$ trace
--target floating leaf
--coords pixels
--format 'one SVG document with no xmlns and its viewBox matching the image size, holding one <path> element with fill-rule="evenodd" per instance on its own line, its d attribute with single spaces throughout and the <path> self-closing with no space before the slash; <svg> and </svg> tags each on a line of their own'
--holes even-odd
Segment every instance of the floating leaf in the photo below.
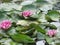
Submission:
<svg viewBox="0 0 60 45">
<path fill-rule="evenodd" d="M 40 40 L 46 39 L 45 38 L 44 34 L 43 34 L 39 32 L 37 34 L 37 39 Z"/>
<path fill-rule="evenodd" d="M 60 13 L 54 10 L 52 10 L 48 12 L 47 15 L 48 16 L 50 16 L 48 17 L 55 21 L 57 21 L 59 19 L 60 15 Z"/>
<path fill-rule="evenodd" d="M 32 1 L 28 0 L 23 2 L 20 4 L 24 6 L 25 5 L 29 5 L 33 3 L 34 1 L 35 0 L 30 0 Z"/>
<path fill-rule="evenodd" d="M 20 34 L 14 34 L 16 35 L 11 35 L 11 37 L 14 41 L 18 42 L 29 43 L 33 43 L 34 42 L 33 39 L 26 35 Z"/>
<path fill-rule="evenodd" d="M 38 30 L 37 31 L 42 33 L 45 34 L 47 32 L 39 26 L 40 25 L 34 24 L 29 25 L 34 28 L 36 29 L 34 30 Z"/>
<path fill-rule="evenodd" d="M 47 27 L 50 27 L 50 29 L 57 29 L 57 27 L 55 25 L 51 24 L 41 24 Z"/>
<path fill-rule="evenodd" d="M 13 0 L 11 0 L 2 0 L 2 2 L 9 2 Z"/>
<path fill-rule="evenodd" d="M 49 4 L 48 3 L 46 0 L 36 0 L 35 4 L 39 9 L 40 7 L 41 6 L 45 4 Z"/>
<path fill-rule="evenodd" d="M 24 6 L 23 5 L 22 10 L 36 10 L 37 9 L 36 6 L 35 6 L 31 4 L 29 5 Z"/>
<path fill-rule="evenodd" d="M 46 40 L 49 44 L 52 43 L 52 39 L 50 37 L 46 36 L 45 35 Z"/>
</svg>

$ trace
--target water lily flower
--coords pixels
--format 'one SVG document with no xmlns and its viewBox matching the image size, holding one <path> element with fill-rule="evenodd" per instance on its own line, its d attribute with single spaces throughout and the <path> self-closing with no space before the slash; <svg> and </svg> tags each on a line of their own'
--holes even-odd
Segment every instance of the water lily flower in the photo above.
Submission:
<svg viewBox="0 0 60 45">
<path fill-rule="evenodd" d="M 28 17 L 32 15 L 32 12 L 29 10 L 25 10 L 27 11 L 23 11 L 22 14 L 24 17 Z"/>
<path fill-rule="evenodd" d="M 7 30 L 7 29 L 11 27 L 12 24 L 11 21 L 7 20 L 3 20 L 0 24 L 0 28 L 3 29 Z"/>
<path fill-rule="evenodd" d="M 48 30 L 47 32 L 47 36 L 48 35 L 51 37 L 55 36 L 57 32 L 56 30 Z"/>
</svg>

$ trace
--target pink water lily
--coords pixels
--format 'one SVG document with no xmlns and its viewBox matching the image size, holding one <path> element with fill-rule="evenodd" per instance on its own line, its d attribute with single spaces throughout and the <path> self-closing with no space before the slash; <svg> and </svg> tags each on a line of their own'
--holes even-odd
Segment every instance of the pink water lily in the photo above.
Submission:
<svg viewBox="0 0 60 45">
<path fill-rule="evenodd" d="M 3 20 L 0 24 L 0 28 L 3 29 L 7 30 L 7 29 L 11 27 L 12 24 L 10 20 Z"/>
<path fill-rule="evenodd" d="M 25 10 L 27 11 L 23 11 L 22 14 L 24 17 L 28 17 L 32 15 L 32 12 L 29 10 Z"/>
<path fill-rule="evenodd" d="M 48 30 L 47 32 L 47 36 L 48 35 L 51 37 L 55 36 L 57 32 L 56 30 Z"/>
</svg>

